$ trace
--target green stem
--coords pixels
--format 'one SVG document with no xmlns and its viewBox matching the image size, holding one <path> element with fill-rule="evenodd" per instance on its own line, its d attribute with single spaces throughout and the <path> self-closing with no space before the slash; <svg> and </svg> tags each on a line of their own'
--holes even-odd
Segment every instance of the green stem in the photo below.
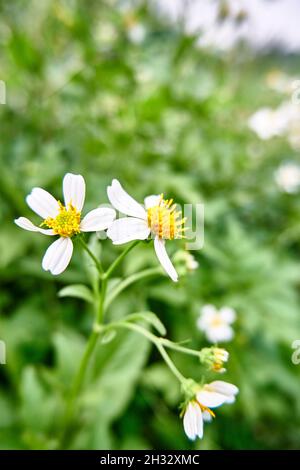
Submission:
<svg viewBox="0 0 300 470">
<path fill-rule="evenodd" d="M 116 260 L 111 266 L 105 274 L 104 272 L 101 263 L 95 256 L 84 241 L 82 237 L 78 237 L 79 240 L 82 246 L 94 262 L 99 274 L 101 282 L 101 289 L 99 297 L 99 305 L 96 313 L 95 324 L 89 338 L 75 378 L 73 383 L 67 404 L 65 419 L 65 428 L 62 440 L 63 445 L 68 438 L 68 433 L 74 412 L 77 396 L 79 395 L 90 359 L 97 343 L 99 335 L 99 331 L 103 322 L 105 299 L 107 288 L 107 281 L 109 277 L 116 268 L 133 247 L 140 241 L 136 241 L 129 246 Z"/>
<path fill-rule="evenodd" d="M 100 261 L 97 258 L 90 249 L 84 240 L 80 235 L 78 238 L 78 239 L 84 249 L 88 254 L 94 262 L 97 269 L 101 278 L 102 277 L 104 272 Z"/>
<path fill-rule="evenodd" d="M 200 358 L 200 351 L 196 351 L 196 350 L 184 347 L 169 340 L 164 338 L 160 338 L 162 344 L 166 347 L 182 353 L 192 355 L 197 357 Z"/>
<path fill-rule="evenodd" d="M 156 336 L 152 333 L 140 326 L 129 322 L 116 322 L 111 324 L 104 327 L 105 330 L 112 329 L 115 327 L 123 328 L 131 330 L 143 335 L 155 345 L 169 368 L 176 377 L 182 384 L 186 382 L 186 379 L 177 368 L 165 350 L 163 345 L 164 339 Z M 104 330 L 102 328 L 99 332 Z"/>
<path fill-rule="evenodd" d="M 141 240 L 136 240 L 126 248 L 112 264 L 109 269 L 108 269 L 104 275 L 104 276 L 107 280 L 125 257 L 140 241 Z"/>
<path fill-rule="evenodd" d="M 177 368 L 169 356 L 164 348 L 160 342 L 159 341 L 156 345 L 156 346 L 167 365 L 171 371 L 177 378 L 181 384 L 184 384 L 186 381 L 187 380 L 181 373 Z"/>
<path fill-rule="evenodd" d="M 67 405 L 65 420 L 65 428 L 66 432 L 64 438 L 66 438 L 67 432 L 69 428 L 74 412 L 75 405 L 78 394 L 79 395 L 81 387 L 83 383 L 86 371 L 92 354 L 96 346 L 99 335 L 94 327 L 93 330 L 89 338 L 82 358 L 80 364 L 79 368 L 74 380 L 71 390 Z M 101 289 L 99 303 L 99 307 L 96 316 L 95 326 L 100 327 L 103 320 L 104 306 L 104 302 L 106 293 L 107 281 L 103 278 L 101 285 Z"/>
<path fill-rule="evenodd" d="M 150 277 L 157 274 L 162 274 L 162 271 L 160 267 L 155 267 L 157 268 L 150 268 L 133 274 L 119 283 L 108 296 L 105 303 L 104 309 L 106 310 L 108 307 L 117 296 L 125 289 L 130 285 L 141 279 L 145 278 Z"/>
</svg>

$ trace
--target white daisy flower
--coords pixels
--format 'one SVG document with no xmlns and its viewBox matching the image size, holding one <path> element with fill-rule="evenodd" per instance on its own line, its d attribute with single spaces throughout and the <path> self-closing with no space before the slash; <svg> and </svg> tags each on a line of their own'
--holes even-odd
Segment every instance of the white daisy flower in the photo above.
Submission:
<svg viewBox="0 0 300 470">
<path fill-rule="evenodd" d="M 144 201 L 145 208 L 125 192 L 118 180 L 113 180 L 111 185 L 107 190 L 108 197 L 112 205 L 119 211 L 129 217 L 122 218 L 115 220 L 109 228 L 107 234 L 114 244 L 119 245 L 135 240 L 146 240 L 151 234 L 154 238 L 154 248 L 159 261 L 166 272 L 175 283 L 178 279 L 178 275 L 165 249 L 165 240 L 170 240 L 183 237 L 185 219 L 181 219 L 181 213 L 177 211 L 172 199 L 168 200 L 163 199 L 163 195 L 153 195 L 146 197 Z"/>
<path fill-rule="evenodd" d="M 275 174 L 275 180 L 280 189 L 285 192 L 292 194 L 298 191 L 300 187 L 300 167 L 298 164 L 290 162 L 291 163 L 285 163 L 280 166 L 277 170 Z"/>
<path fill-rule="evenodd" d="M 61 237 L 50 245 L 45 254 L 42 262 L 42 266 L 45 271 L 49 271 L 54 275 L 61 274 L 67 267 L 71 259 L 73 250 L 72 236 L 84 232 L 94 232 L 106 229 L 109 227 L 115 218 L 115 210 L 108 208 L 97 208 L 91 211 L 81 220 L 81 213 L 85 198 L 85 182 L 83 176 L 67 173 L 63 180 L 63 185 L 64 205 L 45 190 L 40 188 L 33 188 L 32 192 L 27 196 L 26 201 L 29 207 L 44 220 L 40 226 L 36 226 L 28 218 L 22 217 L 15 220 L 16 224 L 23 229 L 52 236 L 58 235 Z"/>
<path fill-rule="evenodd" d="M 197 325 L 200 330 L 204 332 L 208 340 L 212 343 L 229 341 L 233 338 L 234 332 L 230 325 L 235 321 L 236 315 L 235 311 L 231 308 L 227 307 L 223 307 L 218 311 L 215 306 L 211 305 L 205 305 L 201 310 L 200 318 L 198 318 Z"/>
<path fill-rule="evenodd" d="M 200 440 L 203 436 L 203 421 L 210 422 L 215 415 L 211 409 L 218 407 L 225 403 L 232 403 L 235 401 L 235 397 L 239 390 L 235 385 L 222 381 L 215 381 L 205 385 L 197 391 L 194 398 L 188 402 L 183 414 L 183 424 L 185 433 L 189 439 L 194 440 L 199 436 Z"/>
</svg>

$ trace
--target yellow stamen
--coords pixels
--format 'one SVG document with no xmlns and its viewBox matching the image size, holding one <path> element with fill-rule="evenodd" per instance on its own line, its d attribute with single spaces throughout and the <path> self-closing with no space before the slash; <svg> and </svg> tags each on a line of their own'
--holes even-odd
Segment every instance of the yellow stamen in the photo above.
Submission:
<svg viewBox="0 0 300 470">
<path fill-rule="evenodd" d="M 197 403 L 202 411 L 207 411 L 214 419 L 215 417 L 215 415 L 213 411 L 209 408 L 203 405 L 197 401 Z"/>
<path fill-rule="evenodd" d="M 182 218 L 182 215 L 180 211 L 176 211 L 176 204 L 173 204 L 173 199 L 165 200 L 161 194 L 159 204 L 152 207 L 147 210 L 148 221 L 148 225 L 151 230 L 151 232 L 158 236 L 159 238 L 166 239 L 184 238 L 184 231 L 187 229 L 183 226 L 187 218 Z"/>
<path fill-rule="evenodd" d="M 58 215 L 54 218 L 48 217 L 50 218 L 45 219 L 42 225 L 54 230 L 55 234 L 59 235 L 63 237 L 71 237 L 76 234 L 80 233 L 80 225 L 81 213 L 70 203 L 66 208 L 62 203 L 58 201 L 59 207 L 59 211 Z"/>
</svg>

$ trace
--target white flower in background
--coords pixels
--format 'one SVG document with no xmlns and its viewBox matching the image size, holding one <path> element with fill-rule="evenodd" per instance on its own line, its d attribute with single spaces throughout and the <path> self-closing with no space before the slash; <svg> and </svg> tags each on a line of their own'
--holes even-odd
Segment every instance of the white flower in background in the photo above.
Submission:
<svg viewBox="0 0 300 470">
<path fill-rule="evenodd" d="M 132 23 L 132 24 L 128 26 L 128 28 L 127 33 L 128 37 L 133 44 L 140 44 L 145 40 L 146 34 L 146 29 L 143 24 L 139 23 Z"/>
<path fill-rule="evenodd" d="M 183 237 L 185 219 L 181 219 L 181 213 L 177 211 L 172 199 L 168 200 L 163 199 L 163 195 L 152 195 L 145 198 L 145 208 L 136 201 L 125 191 L 117 180 L 113 180 L 111 185 L 107 189 L 108 198 L 113 206 L 119 211 L 129 217 L 122 218 L 115 220 L 109 228 L 107 234 L 114 244 L 119 245 L 135 240 L 146 240 L 150 235 L 154 236 L 154 248 L 159 261 L 166 272 L 175 283 L 178 279 L 178 275 L 165 249 L 165 240 L 170 240 Z"/>
<path fill-rule="evenodd" d="M 199 266 L 198 260 L 197 262 L 195 258 L 191 253 L 187 252 L 184 252 L 186 253 L 186 257 L 185 262 L 186 260 L 186 266 L 188 270 L 188 271 L 192 271 L 196 270 Z"/>
<path fill-rule="evenodd" d="M 292 146 L 294 142 L 298 141 L 297 137 L 299 129 L 300 115 L 300 105 L 291 102 L 285 101 L 277 109 L 266 108 L 268 107 L 262 108 L 253 114 L 248 121 L 248 126 L 263 140 L 267 140 L 277 136 L 287 136 Z"/>
<path fill-rule="evenodd" d="M 183 424 L 185 433 L 189 439 L 194 440 L 199 436 L 200 440 L 203 436 L 203 421 L 210 422 L 215 415 L 211 409 L 216 408 L 226 403 L 232 403 L 235 401 L 235 397 L 239 390 L 235 385 L 222 381 L 215 381 L 205 385 L 197 391 L 194 397 L 189 401 L 184 410 L 183 415 Z"/>
<path fill-rule="evenodd" d="M 287 75 L 280 70 L 271 70 L 266 76 L 266 83 L 268 87 L 280 93 L 287 94 L 291 94 L 293 90 L 293 85 L 296 79 L 297 78 L 293 77 Z"/>
<path fill-rule="evenodd" d="M 275 180 L 280 189 L 285 192 L 290 193 L 294 193 L 298 191 L 300 187 L 300 167 L 298 164 L 290 162 L 291 163 L 285 163 L 280 166 L 276 171 L 275 176 Z"/>
<path fill-rule="evenodd" d="M 188 272 L 192 272 L 196 270 L 199 266 L 198 262 L 195 258 L 189 251 L 185 250 L 180 250 L 175 253 L 175 254 L 173 258 L 173 261 L 180 274 L 184 275 Z"/>
<path fill-rule="evenodd" d="M 267 140 L 273 137 L 282 135 L 286 130 L 288 123 L 288 116 L 284 116 L 284 114 L 270 108 L 265 107 L 257 111 L 249 118 L 248 123 L 250 129 L 254 131 L 262 140 Z"/>
<path fill-rule="evenodd" d="M 288 139 L 289 143 L 294 150 L 299 151 L 300 149 L 300 113 L 298 119 L 293 120 L 289 129 L 288 135 Z M 298 103 L 298 105 L 300 109 L 300 105 Z"/>
<path fill-rule="evenodd" d="M 205 333 L 208 340 L 212 343 L 221 342 L 225 342 L 230 341 L 233 337 L 234 333 L 232 328 L 230 325 L 235 321 L 236 315 L 235 311 L 231 308 L 227 307 L 222 307 L 219 311 L 215 306 L 211 305 L 206 305 L 201 309 L 201 313 L 198 319 L 197 324 L 198 328 Z"/>
<path fill-rule="evenodd" d="M 85 182 L 83 176 L 67 173 L 63 180 L 63 185 L 64 205 L 45 190 L 37 187 L 27 196 L 26 201 L 29 207 L 44 220 L 40 226 L 34 225 L 29 219 L 22 217 L 15 220 L 16 224 L 23 229 L 52 236 L 58 235 L 61 237 L 49 246 L 45 254 L 42 262 L 42 266 L 45 271 L 50 271 L 53 275 L 57 275 L 63 272 L 67 267 L 71 259 L 73 250 L 72 236 L 84 232 L 94 232 L 106 229 L 109 227 L 115 218 L 115 210 L 108 208 L 97 208 L 91 211 L 81 220 L 81 213 L 85 198 Z"/>
</svg>

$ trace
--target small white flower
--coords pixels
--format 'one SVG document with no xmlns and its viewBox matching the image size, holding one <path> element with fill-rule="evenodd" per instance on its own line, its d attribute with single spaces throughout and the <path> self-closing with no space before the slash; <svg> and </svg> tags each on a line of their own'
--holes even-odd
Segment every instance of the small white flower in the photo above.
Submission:
<svg viewBox="0 0 300 470">
<path fill-rule="evenodd" d="M 178 279 L 178 275 L 165 249 L 165 240 L 170 240 L 183 237 L 184 228 L 183 227 L 185 220 L 181 218 L 181 213 L 176 211 L 176 206 L 172 200 L 164 200 L 162 195 L 153 195 L 146 197 L 144 201 L 145 208 L 136 201 L 124 190 L 119 182 L 115 178 L 107 189 L 108 198 L 113 206 L 119 211 L 129 217 L 122 218 L 115 220 L 109 228 L 107 234 L 114 244 L 118 245 L 126 243 L 133 240 L 146 240 L 152 234 L 154 237 L 154 248 L 159 261 L 166 272 L 175 283 Z"/>
<path fill-rule="evenodd" d="M 248 121 L 249 126 L 262 140 L 267 140 L 277 136 L 287 136 L 290 140 L 294 138 L 295 133 L 297 136 L 297 131 L 299 128 L 300 113 L 298 105 L 292 102 L 284 101 L 278 108 L 274 109 L 265 107 L 260 109 L 251 116 Z M 290 145 L 294 145 L 292 141 Z"/>
<path fill-rule="evenodd" d="M 42 266 L 45 271 L 49 271 L 54 275 L 61 274 L 67 267 L 71 259 L 73 250 L 72 236 L 84 232 L 94 232 L 107 229 L 111 224 L 115 218 L 115 210 L 108 208 L 97 208 L 91 211 L 81 220 L 81 212 L 84 204 L 85 196 L 85 182 L 83 176 L 67 173 L 63 180 L 64 205 L 45 190 L 40 188 L 33 188 L 32 192 L 27 196 L 26 201 L 29 207 L 44 220 L 40 226 L 35 225 L 28 219 L 22 216 L 14 221 L 20 227 L 29 231 L 39 232 L 43 234 L 53 236 L 58 235 L 61 237 L 50 245 L 45 254 L 42 262 Z"/>
<path fill-rule="evenodd" d="M 294 193 L 298 191 L 300 186 L 300 167 L 298 164 L 290 162 L 292 163 L 285 163 L 280 166 L 277 170 L 275 174 L 275 179 L 277 184 L 282 191 L 289 193 Z"/>
<path fill-rule="evenodd" d="M 184 431 L 189 439 L 194 440 L 198 437 L 203 438 L 203 421 L 210 422 L 215 415 L 211 409 L 216 408 L 226 403 L 232 403 L 235 401 L 235 397 L 239 390 L 235 385 L 222 381 L 215 381 L 205 385 L 197 391 L 194 398 L 189 401 L 184 411 L 183 419 Z"/>
<path fill-rule="evenodd" d="M 215 306 L 211 305 L 205 305 L 201 310 L 200 316 L 197 322 L 197 325 L 200 330 L 204 332 L 208 340 L 212 343 L 230 341 L 233 337 L 234 333 L 232 327 L 230 326 L 235 320 L 236 315 L 234 309 L 227 307 L 223 307 L 218 311 Z"/>
<path fill-rule="evenodd" d="M 143 24 L 139 23 L 134 23 L 128 27 L 128 31 L 127 33 L 129 38 L 132 43 L 137 44 L 141 44 L 144 40 L 146 36 L 146 30 Z"/>
<path fill-rule="evenodd" d="M 266 83 L 269 87 L 270 88 L 280 93 L 287 94 L 291 94 L 293 91 L 293 84 L 296 80 L 296 78 L 291 76 L 289 76 L 284 73 L 280 70 L 271 70 L 266 76 Z"/>
<path fill-rule="evenodd" d="M 211 367 L 214 372 L 221 373 L 223 373 L 227 370 L 223 367 L 224 363 L 228 362 L 229 357 L 229 353 L 225 349 L 216 347 L 213 347 L 212 350 L 213 357 L 212 359 L 212 363 Z"/>
<path fill-rule="evenodd" d="M 197 262 L 195 258 L 191 253 L 187 252 L 186 253 L 186 257 L 185 262 L 186 260 L 186 266 L 188 270 L 188 271 L 192 271 L 196 270 L 199 266 L 198 260 Z"/>
<path fill-rule="evenodd" d="M 288 116 L 276 110 L 266 107 L 262 108 L 256 112 L 249 118 L 248 123 L 250 129 L 254 131 L 262 140 L 267 140 L 273 137 L 282 135 L 285 133 L 288 122 Z"/>
</svg>

